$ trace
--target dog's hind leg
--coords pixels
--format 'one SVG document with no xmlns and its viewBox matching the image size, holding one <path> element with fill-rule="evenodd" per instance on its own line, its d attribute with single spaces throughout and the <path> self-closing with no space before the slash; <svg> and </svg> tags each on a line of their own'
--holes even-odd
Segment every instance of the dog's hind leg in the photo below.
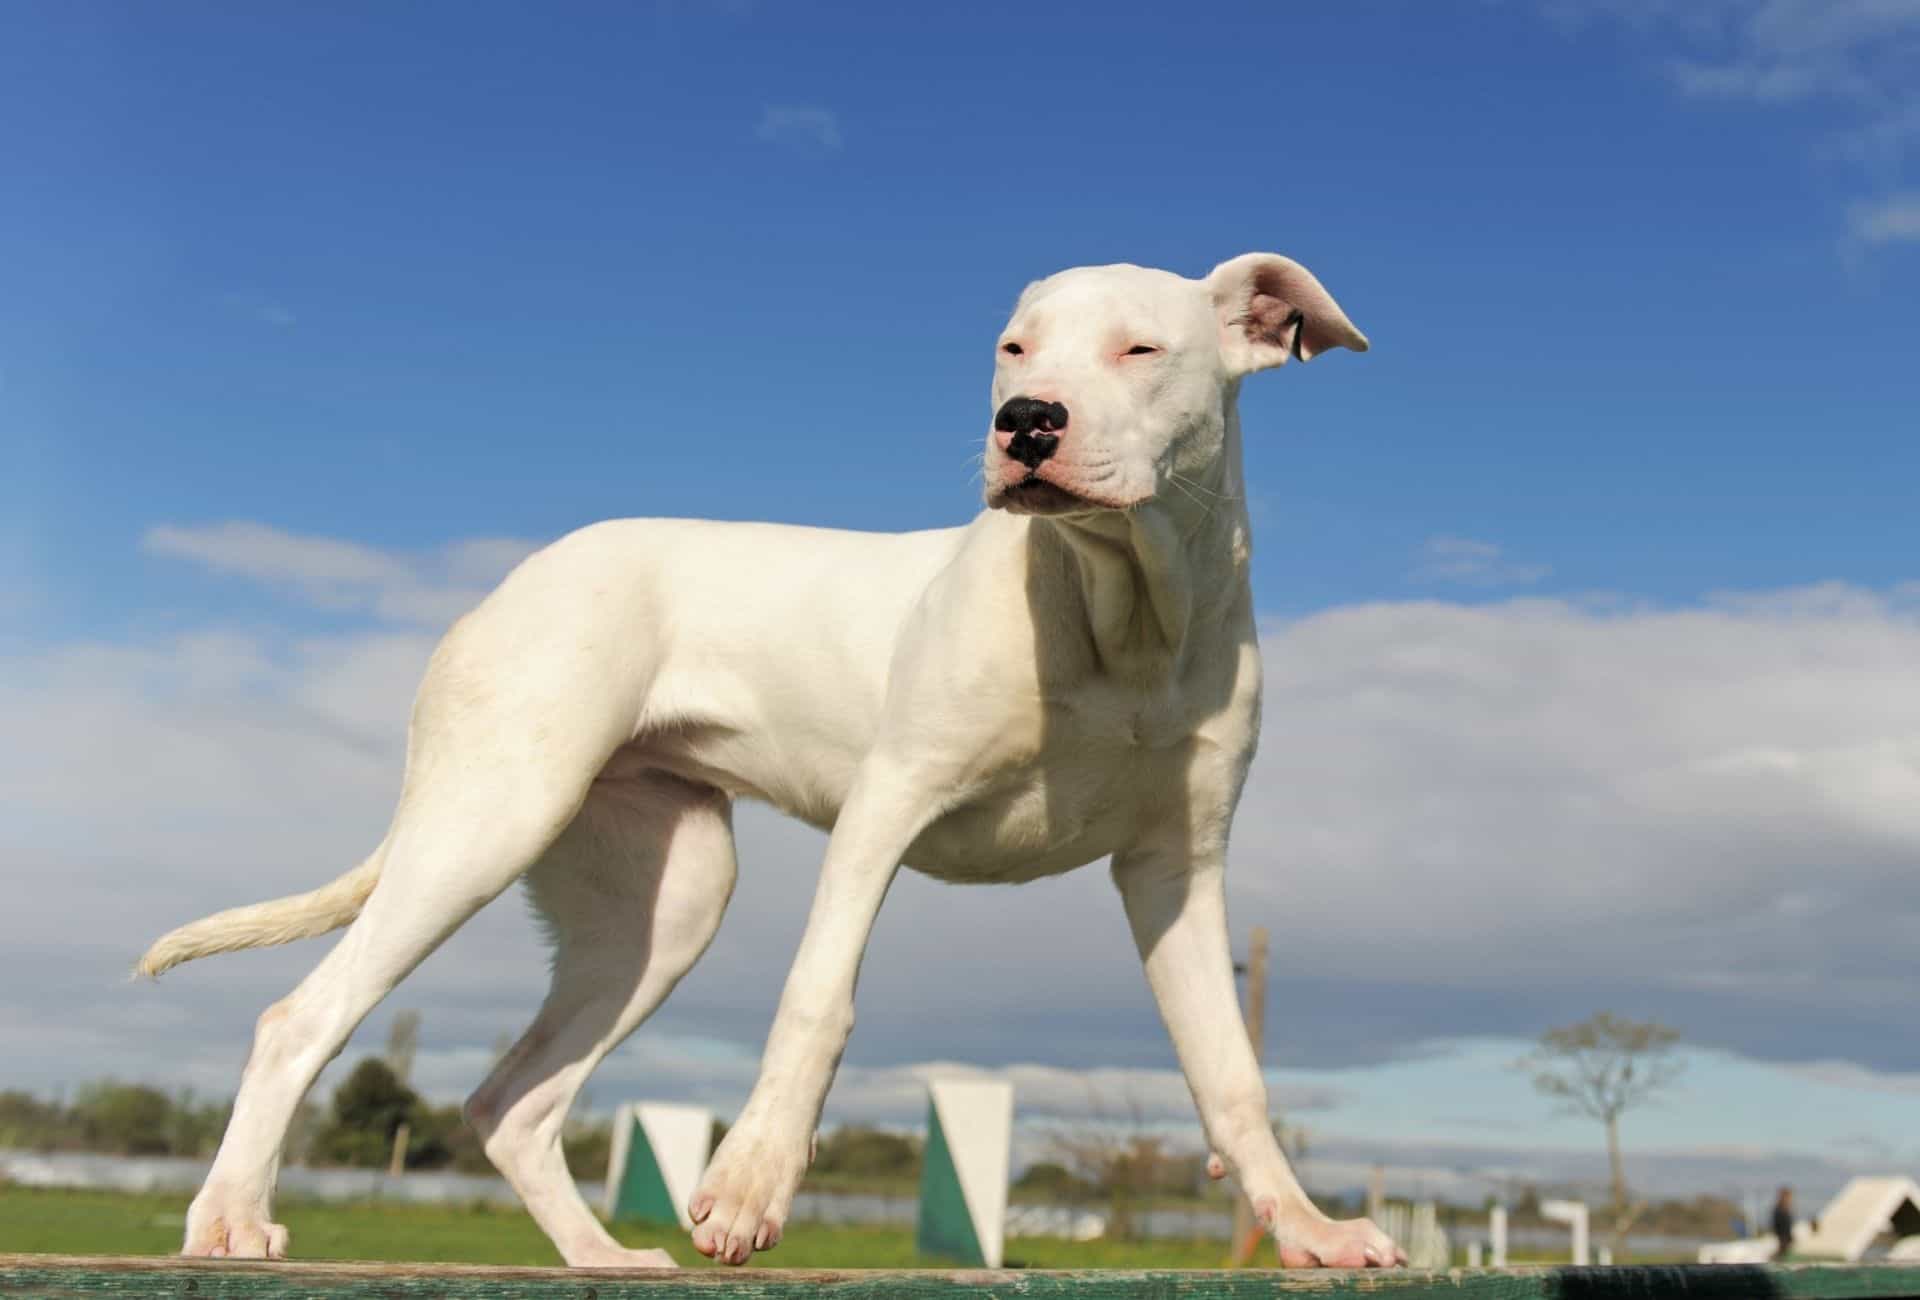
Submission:
<svg viewBox="0 0 1920 1300">
<path fill-rule="evenodd" d="M 614 710 L 589 715 L 578 709 L 582 675 L 535 668 L 508 676 L 476 672 L 457 631 L 436 657 L 415 710 L 405 788 L 381 853 L 380 879 L 352 926 L 294 992 L 262 1014 L 225 1135 L 204 1186 L 188 1211 L 183 1254 L 279 1257 L 286 1249 L 286 1232 L 271 1222 L 271 1197 L 287 1125 L 317 1076 L 373 1007 L 451 933 L 537 861 L 573 819 L 598 772 L 621 741 Z"/>
<path fill-rule="evenodd" d="M 736 869 L 728 799 L 718 791 L 659 774 L 596 784 L 579 816 L 527 875 L 527 888 L 555 943 L 552 985 L 537 1018 L 468 1101 L 467 1116 L 484 1140 L 486 1151 L 571 1267 L 672 1267 L 666 1251 L 623 1249 L 584 1202 L 565 1163 L 560 1138 L 569 1109 L 592 1069 L 657 1007 L 708 946 L 730 897 Z"/>
<path fill-rule="evenodd" d="M 496 808 L 470 794 L 440 814 L 409 821 L 404 814 L 385 848 L 382 878 L 353 926 L 297 988 L 261 1015 L 228 1126 L 204 1186 L 189 1209 L 183 1254 L 279 1258 L 286 1251 L 286 1231 L 269 1221 L 272 1191 L 288 1123 L 315 1079 L 373 1007 L 450 934 L 514 880 L 545 847 L 547 832 L 538 822 L 506 828 Z"/>
</svg>

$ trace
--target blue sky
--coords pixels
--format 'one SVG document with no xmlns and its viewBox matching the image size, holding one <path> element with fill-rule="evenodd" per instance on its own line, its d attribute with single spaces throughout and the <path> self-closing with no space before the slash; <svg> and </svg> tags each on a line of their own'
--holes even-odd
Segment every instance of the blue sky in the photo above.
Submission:
<svg viewBox="0 0 1920 1300">
<path fill-rule="evenodd" d="M 71 627 L 111 625 L 130 590 L 165 578 L 126 563 L 144 522 L 250 514 L 296 529 L 413 547 L 477 529 L 539 538 L 609 513 L 722 513 L 888 528 L 962 520 L 974 504 L 964 459 L 982 422 L 988 339 L 1021 283 L 1066 264 L 1128 259 L 1198 273 L 1239 250 L 1280 247 L 1316 269 L 1376 342 L 1373 354 L 1249 388 L 1250 472 L 1266 505 L 1260 597 L 1270 609 L 1409 592 L 1410 557 L 1429 535 L 1465 533 L 1552 568 L 1546 585 L 1685 599 L 1722 586 L 1905 578 L 1904 491 L 1920 469 L 1910 313 L 1920 248 L 1850 239 L 1850 211 L 1920 186 L 1905 163 L 1859 164 L 1847 152 L 1891 110 L 1830 93 L 1782 103 L 1686 93 L 1664 69 L 1673 60 L 1735 44 L 1656 23 L 1554 21 L 1554 7 L 1512 1 L 1277 11 L 1108 5 L 1097 23 L 1072 6 L 587 5 L 292 9 L 70 5 L 18 9 L 0 66 L 12 199 L 0 232 L 10 505 L 26 514 L 37 567 L 96 579 L 47 601 L 43 614 Z M 885 453 L 844 428 L 849 404 L 884 413 Z"/>
<path fill-rule="evenodd" d="M 1605 997 L 1683 1022 L 1693 1042 L 1761 1070 L 1851 1061 L 1876 1099 L 1920 1093 L 1910 990 L 1920 938 L 1920 712 L 1912 484 L 1920 478 L 1913 302 L 1920 293 L 1920 4 L 1878 0 L 1493 0 L 1336 6 L 792 5 L 661 0 L 653 5 L 12 6 L 0 22 L 0 646 L 15 785 L 4 849 L 60 878 L 16 937 L 28 943 L 85 902 L 111 937 L 45 958 L 90 990 L 157 924 L 330 875 L 385 817 L 406 693 L 434 631 L 528 545 L 606 515 L 701 515 L 891 529 L 962 523 L 973 511 L 993 335 L 1023 283 L 1064 266 L 1126 259 L 1197 275 L 1243 250 L 1285 251 L 1317 272 L 1375 346 L 1250 382 L 1244 401 L 1260 605 L 1277 686 L 1242 840 L 1272 874 L 1249 876 L 1235 914 L 1302 928 L 1288 961 L 1316 1006 L 1291 1053 L 1329 1071 L 1413 1069 L 1420 1043 L 1522 1038 Z M 1021 965 L 1019 979 L 1054 991 L 1002 1038 L 970 1040 L 983 1065 L 1060 1056 L 1066 1042 L 1143 1069 L 1167 1060 L 1109 914 L 1086 939 L 1101 980 Z M 1408 969 L 1343 966 L 1365 940 L 1333 923 L 1344 887 L 1464 906 L 1451 943 L 1396 932 Z M 138 1065 L 103 1048 L 122 1014 L 101 992 L 56 1040 L 20 1008 L 16 1047 L 46 1056 L 50 1078 Z M 237 1036 L 258 997 L 212 970 L 174 980 L 198 1030 Z M 478 1045 L 512 1022 L 451 966 L 420 995 Z M 751 1048 L 778 980 L 769 957 L 765 1008 L 690 981 L 699 1017 Z M 898 912 L 956 926 L 995 907 L 911 887 Z M 862 1015 L 905 1026 L 914 998 L 868 980 Z M 939 1052 L 902 1029 L 898 1048 L 854 1042 L 877 1067 Z M 1113 912 L 1097 880 L 1026 896 Z M 1760 1133 L 1799 1074 L 1767 1075 L 1750 1123 Z M 1489 965 L 1478 924 L 1506 908 L 1513 949 Z M 1417 1086 L 1468 1098 L 1473 1071 L 1451 1065 Z M 803 859 L 818 846 L 766 828 L 767 851 Z"/>
</svg>

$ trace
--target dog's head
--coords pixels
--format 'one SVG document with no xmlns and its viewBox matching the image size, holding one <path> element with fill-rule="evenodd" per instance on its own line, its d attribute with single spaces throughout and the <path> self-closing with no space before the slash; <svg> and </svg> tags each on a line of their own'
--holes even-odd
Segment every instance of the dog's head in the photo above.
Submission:
<svg viewBox="0 0 1920 1300">
<path fill-rule="evenodd" d="M 1202 281 L 1131 265 L 1077 268 L 1034 283 L 1023 292 L 1000 339 L 992 396 L 994 416 L 985 456 L 986 504 L 1018 513 L 1061 516 L 1133 508 L 1156 498 L 1181 478 L 1193 478 L 1220 458 L 1237 383 L 1244 375 L 1340 346 L 1363 352 L 1369 344 L 1311 273 L 1286 257 L 1250 253 L 1224 263 Z"/>
</svg>

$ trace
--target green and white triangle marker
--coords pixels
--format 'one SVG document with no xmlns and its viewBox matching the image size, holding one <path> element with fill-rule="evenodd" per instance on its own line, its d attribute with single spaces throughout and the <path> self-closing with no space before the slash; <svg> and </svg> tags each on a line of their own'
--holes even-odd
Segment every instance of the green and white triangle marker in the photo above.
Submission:
<svg viewBox="0 0 1920 1300">
<path fill-rule="evenodd" d="M 1002 1264 L 1008 1183 L 1013 1095 L 1012 1085 L 1006 1081 L 949 1079 L 929 1082 L 929 1118 L 920 1189 L 917 1246 L 921 1254 L 949 1259 L 964 1266 L 996 1268 Z"/>
<path fill-rule="evenodd" d="M 706 1108 L 662 1103 L 621 1104 L 614 1116 L 604 1207 L 607 1219 L 691 1228 L 686 1209 L 710 1155 L 713 1115 Z"/>
</svg>

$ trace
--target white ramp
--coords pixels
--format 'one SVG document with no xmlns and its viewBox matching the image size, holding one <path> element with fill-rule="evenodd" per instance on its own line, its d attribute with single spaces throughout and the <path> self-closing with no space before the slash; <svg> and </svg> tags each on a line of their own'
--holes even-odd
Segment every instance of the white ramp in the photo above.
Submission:
<svg viewBox="0 0 1920 1300">
<path fill-rule="evenodd" d="M 620 1105 L 614 1117 L 604 1209 L 609 1220 L 631 1220 L 691 1228 L 686 1208 L 710 1155 L 713 1114 L 702 1107 L 661 1103 L 641 1103 Z"/>
<path fill-rule="evenodd" d="M 1859 1261 L 1878 1234 L 1891 1229 L 1898 1238 L 1920 1233 L 1920 1184 L 1906 1177 L 1863 1177 L 1851 1179 L 1817 1216 L 1818 1230 L 1795 1241 L 1795 1254 L 1848 1261 Z"/>
</svg>

